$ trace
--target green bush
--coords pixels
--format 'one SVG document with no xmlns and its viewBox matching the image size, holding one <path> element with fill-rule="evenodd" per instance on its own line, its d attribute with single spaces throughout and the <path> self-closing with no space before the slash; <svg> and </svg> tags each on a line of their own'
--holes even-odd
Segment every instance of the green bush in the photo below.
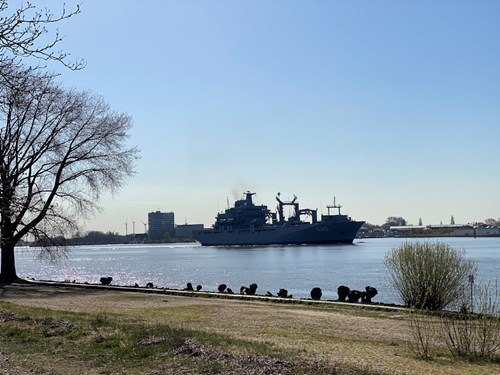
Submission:
<svg viewBox="0 0 500 375">
<path fill-rule="evenodd" d="M 405 242 L 401 246 L 390 251 L 385 258 L 385 264 L 388 270 L 393 285 L 406 306 L 420 309 L 439 310 L 464 301 L 464 294 L 470 275 L 475 275 L 477 269 L 475 262 L 465 257 L 465 251 L 455 249 L 447 244 L 438 241 L 436 242 Z"/>
</svg>

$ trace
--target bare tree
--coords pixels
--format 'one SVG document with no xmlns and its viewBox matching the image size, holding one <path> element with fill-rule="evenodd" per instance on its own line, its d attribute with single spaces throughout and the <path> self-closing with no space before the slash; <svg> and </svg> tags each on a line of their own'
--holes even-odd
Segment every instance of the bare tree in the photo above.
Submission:
<svg viewBox="0 0 500 375">
<path fill-rule="evenodd" d="M 0 0 L 0 73 L 3 74 L 3 69 L 4 65 L 15 64 L 19 64 L 21 59 L 32 57 L 38 60 L 48 60 L 57 61 L 69 68 L 75 70 L 82 69 L 85 65 L 84 60 L 78 60 L 73 62 L 69 61 L 70 54 L 56 49 L 58 43 L 62 41 L 62 37 L 57 28 L 53 31 L 48 29 L 53 26 L 80 13 L 80 6 L 68 11 L 64 5 L 59 13 L 55 14 L 47 8 L 39 9 L 33 4 L 29 2 L 21 2 L 19 6 L 14 8 L 9 8 L 9 0 Z"/>
<path fill-rule="evenodd" d="M 9 75 L 9 80 L 0 78 L 0 206 L 1 262 L 0 281 L 17 281 L 14 247 L 22 238 L 30 233 L 37 239 L 44 240 L 76 228 L 82 219 L 90 218 L 99 211 L 99 196 L 104 191 L 114 192 L 122 186 L 126 178 L 134 173 L 134 163 L 137 158 L 138 150 L 127 145 L 128 131 L 132 125 L 129 115 L 113 112 L 101 97 L 89 93 L 63 89 L 49 76 L 29 69 Z"/>
</svg>

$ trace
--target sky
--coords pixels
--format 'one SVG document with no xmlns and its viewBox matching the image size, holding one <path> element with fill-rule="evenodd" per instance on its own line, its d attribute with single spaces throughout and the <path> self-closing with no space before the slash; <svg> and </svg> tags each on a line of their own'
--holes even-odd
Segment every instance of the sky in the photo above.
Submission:
<svg viewBox="0 0 500 375">
<path fill-rule="evenodd" d="M 176 224 L 201 223 L 209 227 L 218 213 L 249 190 L 256 193 L 254 200 L 274 210 L 278 191 L 284 200 L 297 196 L 302 208 L 315 208 L 324 213 L 335 197 L 346 215 L 375 224 L 383 224 L 389 216 L 401 216 L 411 224 L 449 223 L 452 215 L 458 224 L 500 217 L 500 168 L 499 164 L 500 118 L 500 3 L 493 0 L 392 1 L 288 0 L 192 0 L 152 0 L 140 2 L 133 0 L 79 1 L 65 0 L 68 9 L 79 3 L 82 13 L 58 25 L 64 39 L 58 47 L 88 63 L 82 71 L 71 71 L 56 64 L 49 64 L 66 87 L 87 90 L 103 96 L 115 111 L 129 113 L 135 122 L 128 141 L 142 150 L 135 173 L 117 195 L 103 194 L 101 204 L 104 211 L 84 226 L 89 230 L 143 233 L 148 211 L 174 212 Z M 55 12 L 62 8 L 63 1 L 47 0 L 43 5 Z"/>
</svg>

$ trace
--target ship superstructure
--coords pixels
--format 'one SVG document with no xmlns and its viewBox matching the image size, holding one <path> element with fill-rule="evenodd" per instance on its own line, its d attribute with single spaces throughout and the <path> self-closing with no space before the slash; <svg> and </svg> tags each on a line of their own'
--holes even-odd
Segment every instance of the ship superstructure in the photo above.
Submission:
<svg viewBox="0 0 500 375">
<path fill-rule="evenodd" d="M 266 205 L 254 205 L 252 197 L 255 193 L 247 191 L 244 198 L 235 202 L 234 206 L 217 215 L 216 220 L 212 228 L 192 233 L 194 238 L 203 245 L 214 246 L 253 245 L 320 244 L 351 243 L 364 222 L 353 220 L 349 217 L 340 213 L 341 206 L 334 204 L 328 207 L 328 215 L 321 215 L 321 220 L 317 219 L 317 209 L 300 209 L 296 196 L 289 202 L 282 201 L 279 192 L 276 198 L 278 203 L 277 212 L 271 212 Z M 286 206 L 292 206 L 292 212 L 287 219 L 283 211 Z M 330 209 L 337 209 L 338 213 L 330 214 Z M 305 216 L 309 217 L 309 222 L 301 219 Z"/>
</svg>

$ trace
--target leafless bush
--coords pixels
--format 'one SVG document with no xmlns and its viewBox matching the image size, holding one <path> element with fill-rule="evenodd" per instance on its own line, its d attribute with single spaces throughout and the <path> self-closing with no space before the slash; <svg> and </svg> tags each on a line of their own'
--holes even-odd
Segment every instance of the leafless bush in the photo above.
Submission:
<svg viewBox="0 0 500 375">
<path fill-rule="evenodd" d="M 431 359 L 431 347 L 436 335 L 436 318 L 432 316 L 429 312 L 421 309 L 414 309 L 409 310 L 408 317 L 408 328 L 410 339 L 410 346 L 417 355 L 423 359 Z"/>
<path fill-rule="evenodd" d="M 458 313 L 443 315 L 441 320 L 442 328 L 446 344 L 452 355 L 458 357 L 464 357 L 472 359 L 484 359 L 489 358 L 500 349 L 500 306 L 496 297 L 493 298 L 491 293 L 488 287 L 476 287 L 476 314 L 466 311 L 462 311 Z"/>
</svg>

